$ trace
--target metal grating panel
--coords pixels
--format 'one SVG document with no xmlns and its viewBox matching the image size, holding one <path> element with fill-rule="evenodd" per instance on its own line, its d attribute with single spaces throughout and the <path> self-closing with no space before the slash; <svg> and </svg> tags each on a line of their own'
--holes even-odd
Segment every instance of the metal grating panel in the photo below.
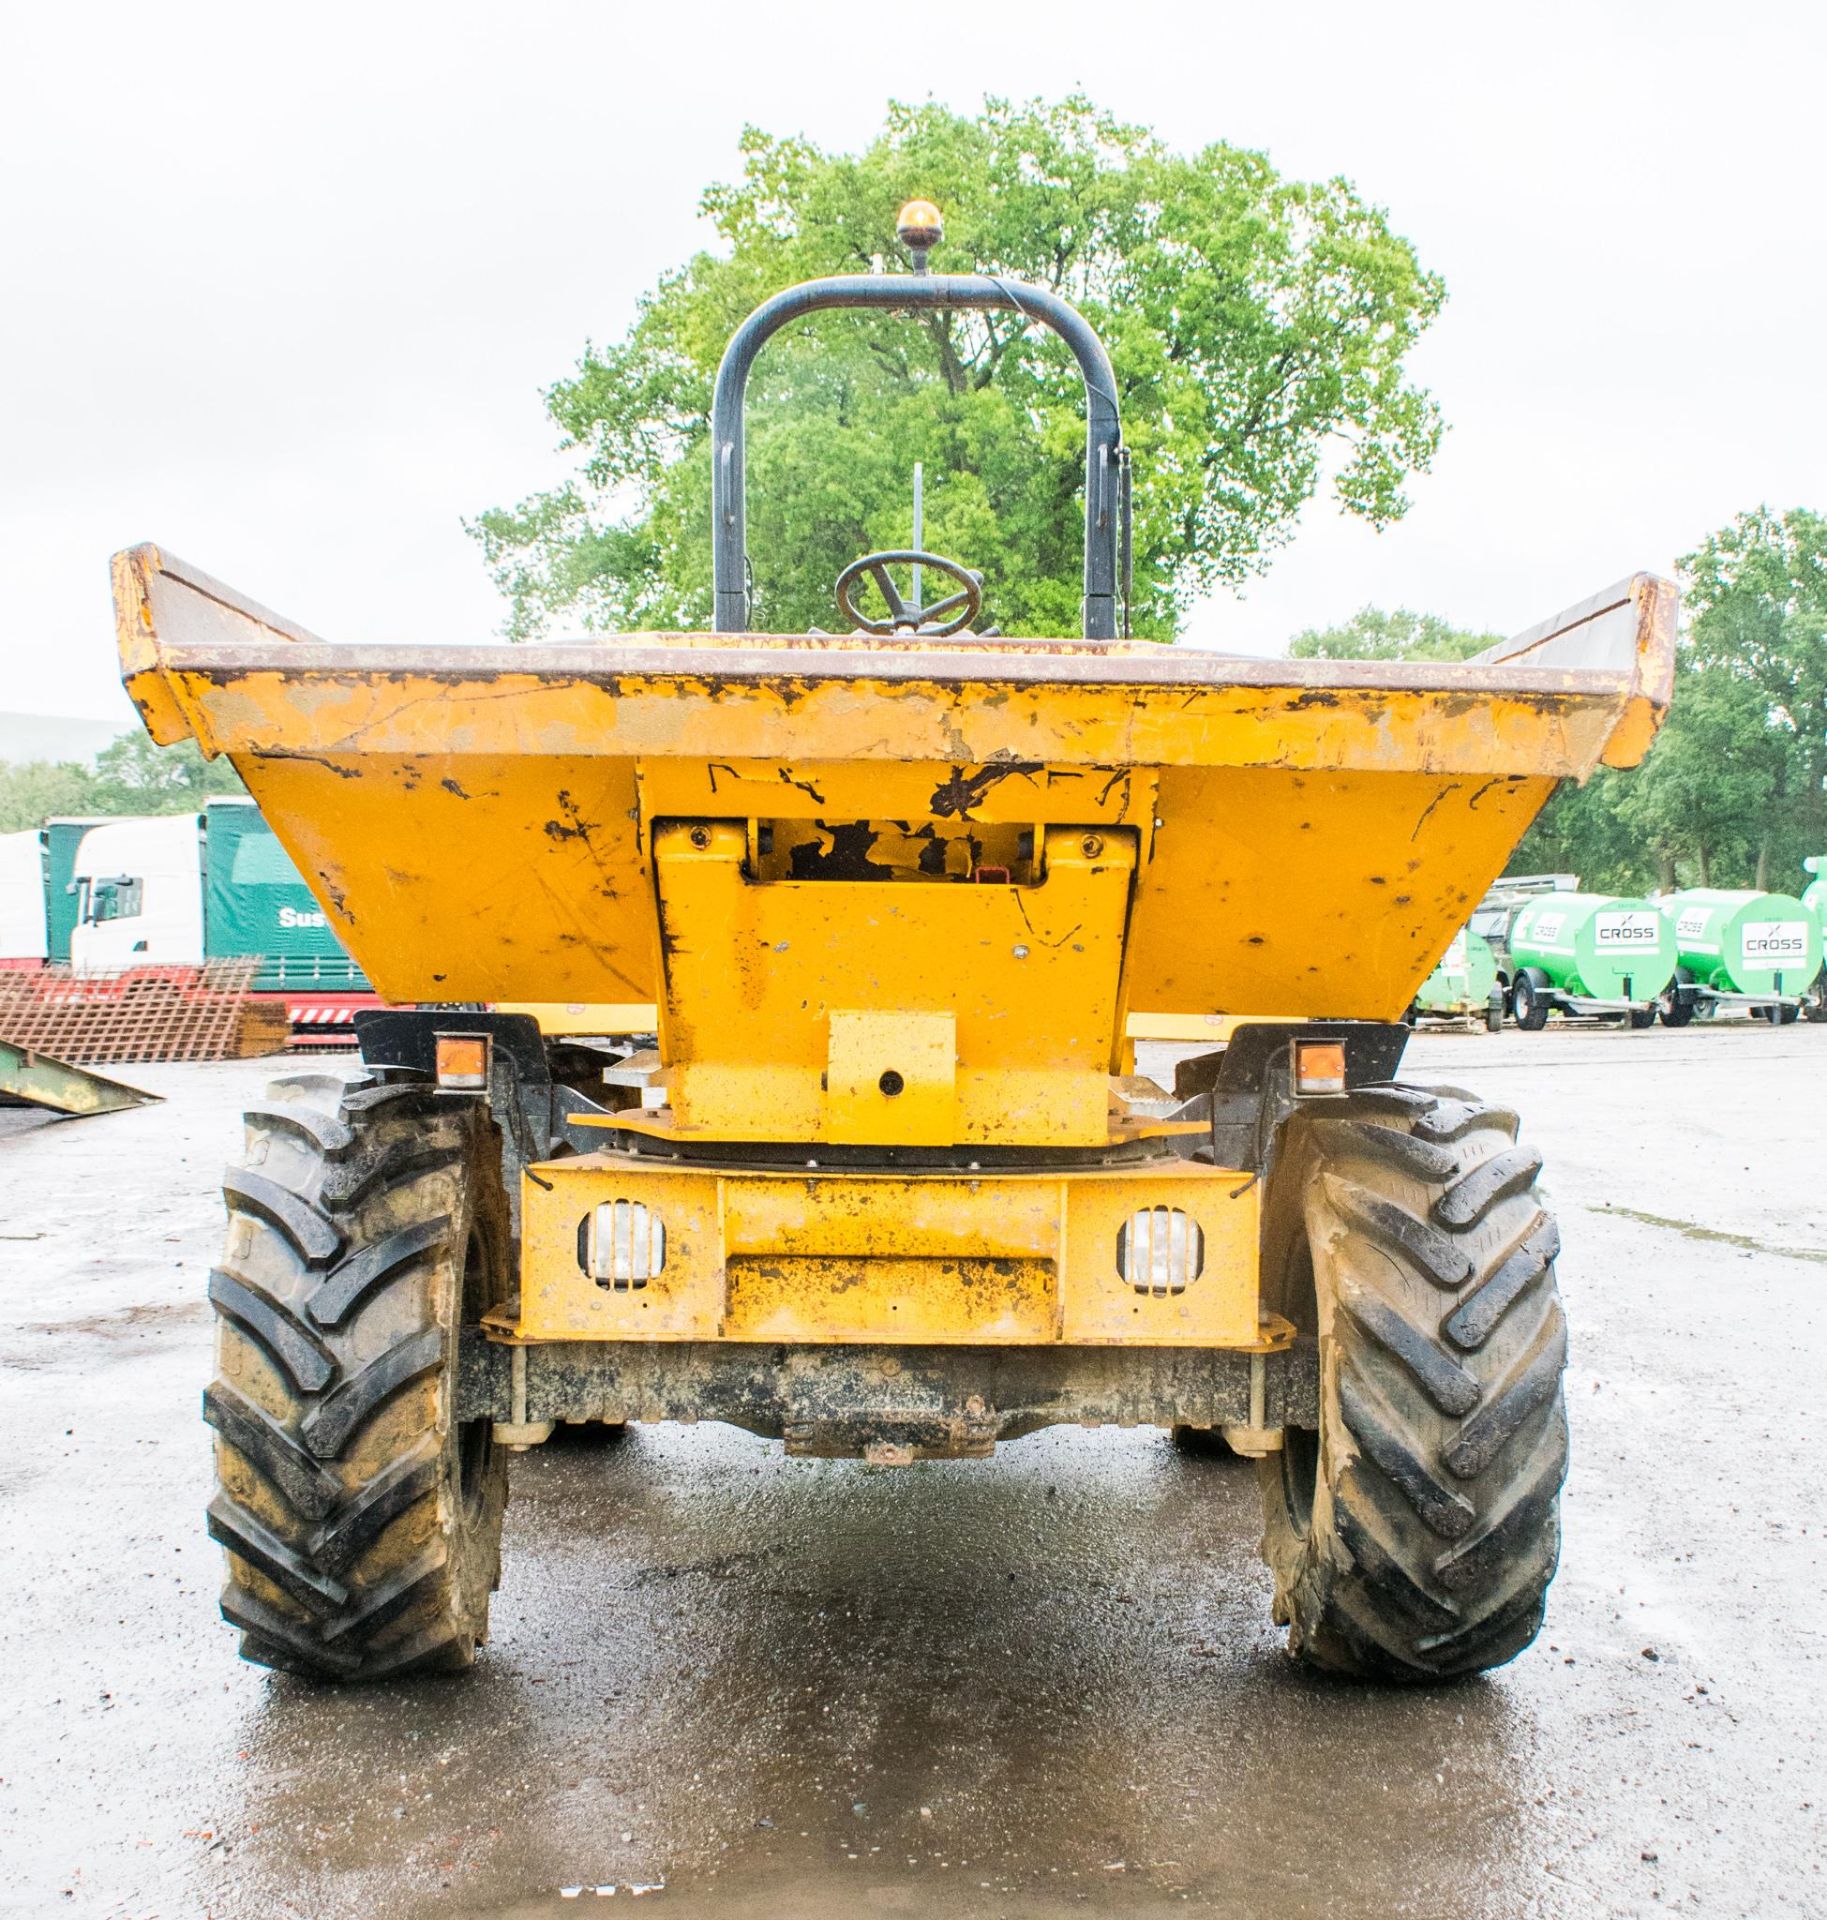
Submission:
<svg viewBox="0 0 1827 1920">
<path fill-rule="evenodd" d="M 259 959 L 207 962 L 201 967 L 151 966 L 109 975 L 78 975 L 65 965 L 0 974 L 0 1039 L 68 1061 L 202 1061 L 255 1056 L 284 1050 L 290 1037 L 284 1002 L 255 999 L 251 993 Z"/>
</svg>

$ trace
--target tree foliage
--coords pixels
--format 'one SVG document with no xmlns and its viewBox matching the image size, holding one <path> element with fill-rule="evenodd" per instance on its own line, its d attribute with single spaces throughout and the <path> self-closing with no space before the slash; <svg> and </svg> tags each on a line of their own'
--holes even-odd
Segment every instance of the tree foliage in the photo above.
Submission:
<svg viewBox="0 0 1827 1920">
<path fill-rule="evenodd" d="M 245 790 L 226 757 L 208 762 L 192 740 L 167 749 L 156 746 L 141 731 L 124 733 L 99 754 L 91 767 L 72 762 L 33 762 L 0 766 L 0 832 L 31 829 L 56 816 L 109 816 L 165 814 L 199 810 L 209 794 L 238 794 Z"/>
<path fill-rule="evenodd" d="M 1443 285 L 1346 181 L 1285 181 L 1262 155 L 1218 144 L 1186 157 L 1076 96 L 1056 104 L 992 101 L 970 118 L 936 105 L 891 105 L 882 131 L 860 155 L 828 154 L 805 139 L 747 131 L 742 179 L 708 189 L 701 205 L 720 243 L 659 280 L 620 341 L 594 346 L 544 397 L 579 467 L 569 483 L 473 522 L 494 576 L 512 601 L 511 637 L 530 637 L 556 618 L 597 629 L 698 628 L 710 620 L 710 397 L 727 337 L 760 300 L 798 280 L 904 262 L 893 236 L 897 208 L 910 197 L 936 198 L 949 226 L 933 267 L 1033 280 L 1078 304 L 1111 348 L 1136 475 L 1136 631 L 1168 638 L 1192 596 L 1262 570 L 1330 469 L 1342 508 L 1381 527 L 1405 512 L 1404 481 L 1429 465 L 1443 428 L 1436 403 L 1406 376 L 1406 356 L 1444 301 Z M 1075 365 L 1056 339 L 1009 314 L 828 314 L 788 327 L 762 353 L 749 387 L 748 491 L 756 625 L 790 631 L 831 622 L 834 576 L 859 553 L 908 544 L 912 463 L 926 465 L 926 545 L 985 572 L 987 616 L 1014 634 L 1077 632 L 1081 586 L 1083 395 Z"/>
<path fill-rule="evenodd" d="M 1453 626 L 1438 616 L 1399 608 L 1389 612 L 1367 605 L 1346 621 L 1332 628 L 1304 630 L 1289 643 L 1289 653 L 1297 658 L 1461 661 L 1496 643 L 1502 636 Z"/>
<path fill-rule="evenodd" d="M 1512 859 L 1517 871 L 1577 871 L 1587 886 L 1623 892 L 1691 885 L 1756 886 L 1795 893 L 1802 884 L 1801 858 L 1827 852 L 1827 518 L 1800 508 L 1780 515 L 1760 506 L 1705 539 L 1679 562 L 1684 614 L 1671 712 L 1642 766 L 1631 770 L 1599 769 L 1583 787 L 1567 784 L 1555 795 Z M 1342 627 L 1299 635 L 1290 651 L 1317 657 L 1459 658 L 1488 642 L 1425 616 L 1366 609 Z"/>
<path fill-rule="evenodd" d="M 1705 884 L 1799 890 L 1802 857 L 1827 852 L 1827 518 L 1801 508 L 1781 514 L 1761 506 L 1708 536 L 1679 563 L 1685 611 L 1670 715 L 1641 769 L 1597 774 L 1585 790 L 1562 789 L 1524 845 L 1523 856 L 1564 859 L 1591 882 L 1606 886 Z"/>
<path fill-rule="evenodd" d="M 94 785 L 94 771 L 75 762 L 37 762 L 0 765 L 0 833 L 35 828 L 51 817 L 96 811 L 86 804 Z"/>
</svg>

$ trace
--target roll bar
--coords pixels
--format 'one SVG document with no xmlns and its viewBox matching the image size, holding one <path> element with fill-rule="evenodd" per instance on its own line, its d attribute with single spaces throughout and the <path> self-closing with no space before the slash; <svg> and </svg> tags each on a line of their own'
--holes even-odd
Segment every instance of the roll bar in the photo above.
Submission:
<svg viewBox="0 0 1827 1920">
<path fill-rule="evenodd" d="M 989 275 L 936 276 L 919 270 L 923 256 L 917 255 L 913 274 L 837 276 L 794 285 L 758 306 L 731 338 L 719 367 L 713 401 L 714 631 L 733 634 L 748 631 L 744 406 L 749 373 L 761 348 L 778 329 L 807 314 L 829 309 L 1016 311 L 1049 327 L 1065 341 L 1078 363 L 1087 394 L 1083 632 L 1087 639 L 1116 638 L 1120 538 L 1128 522 L 1126 452 L 1122 446 L 1114 370 L 1101 340 L 1078 310 L 1050 290 Z"/>
</svg>

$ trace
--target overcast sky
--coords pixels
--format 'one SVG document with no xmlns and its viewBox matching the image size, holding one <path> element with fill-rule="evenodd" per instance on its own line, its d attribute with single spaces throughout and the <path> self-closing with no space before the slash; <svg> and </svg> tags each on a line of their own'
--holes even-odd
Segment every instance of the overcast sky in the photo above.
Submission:
<svg viewBox="0 0 1827 1920">
<path fill-rule="evenodd" d="M 1640 566 L 1665 570 L 1696 537 L 1757 502 L 1827 508 L 1827 256 L 1820 227 L 1827 9 L 1818 4 L 1490 6 L 1156 4 L 858 6 L 641 4 L 202 6 L 14 8 L 0 60 L 0 709 L 125 716 L 115 675 L 105 564 L 111 549 L 149 538 L 335 641 L 486 640 L 504 613 L 459 518 L 549 484 L 563 469 L 538 394 L 594 338 L 620 333 L 641 290 L 703 242 L 698 193 L 733 171 L 745 121 L 842 149 L 867 140 L 890 93 L 972 108 L 984 93 L 1056 96 L 1076 86 L 1185 149 L 1218 139 L 1262 149 L 1289 176 L 1346 175 L 1445 278 L 1450 303 L 1413 363 L 1443 404 L 1451 431 L 1404 524 L 1377 536 L 1318 500 L 1265 581 L 1195 612 L 1195 643 L 1258 652 L 1372 601 L 1511 632 Z"/>
</svg>

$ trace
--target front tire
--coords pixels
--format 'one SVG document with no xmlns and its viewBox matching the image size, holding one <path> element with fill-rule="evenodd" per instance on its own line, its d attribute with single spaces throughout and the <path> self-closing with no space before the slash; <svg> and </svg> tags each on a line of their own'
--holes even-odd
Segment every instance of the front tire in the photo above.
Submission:
<svg viewBox="0 0 1827 1920">
<path fill-rule="evenodd" d="M 209 1531 L 228 1553 L 222 1614 L 241 1630 L 244 1658 L 319 1680 L 354 1681 L 469 1667 L 487 1631 L 489 1595 L 498 1583 L 507 1462 L 487 1420 L 458 1425 L 454 1404 L 459 1334 L 506 1294 L 510 1244 L 497 1131 L 483 1106 L 441 1097 L 426 1082 L 306 1075 L 275 1083 L 247 1117 L 246 1156 L 224 1179 L 230 1217 L 225 1253 L 208 1289 L 217 1314 L 217 1376 L 205 1395 L 205 1417 L 216 1430 L 217 1493 L 209 1509 Z"/>
<path fill-rule="evenodd" d="M 1511 1660 L 1536 1637 L 1559 1552 L 1558 1498 L 1568 1459 L 1562 1384 L 1567 1338 L 1553 1271 L 1559 1233 L 1535 1195 L 1540 1155 L 1517 1144 L 1514 1114 L 1444 1094 L 1390 1086 L 1290 1120 L 1272 1182 L 1265 1266 L 1279 1310 L 1320 1343 L 1319 1427 L 1284 1429 L 1284 1449 L 1259 1463 L 1265 1506 L 1264 1554 L 1275 1576 L 1275 1614 L 1296 1660 L 1329 1673 L 1408 1682 L 1438 1681 L 1489 1669 Z"/>
</svg>

